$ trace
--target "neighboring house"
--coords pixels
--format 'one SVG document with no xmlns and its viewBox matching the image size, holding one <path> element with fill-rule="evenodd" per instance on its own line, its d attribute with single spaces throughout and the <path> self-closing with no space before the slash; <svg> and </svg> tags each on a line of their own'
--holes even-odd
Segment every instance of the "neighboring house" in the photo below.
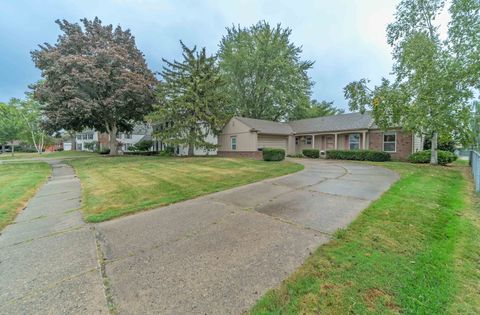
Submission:
<svg viewBox="0 0 480 315">
<path fill-rule="evenodd" d="M 196 156 L 217 155 L 217 149 L 213 149 L 207 150 L 203 148 L 199 148 L 195 147 L 194 150 L 194 155 Z M 154 138 L 154 146 L 156 149 L 156 151 L 162 151 L 166 149 L 166 147 L 170 146 L 167 139 L 158 139 Z M 174 145 L 175 149 L 174 150 L 175 155 L 182 156 L 188 156 L 188 145 Z M 215 145 L 219 142 L 218 141 L 217 136 L 210 132 L 209 132 L 205 138 L 205 141 Z M 165 128 L 169 128 L 170 124 L 174 124 L 174 122 L 166 122 L 164 123 L 157 124 L 155 128 L 158 128 L 159 132 Z M 204 133 L 206 129 L 203 129 Z"/>
<path fill-rule="evenodd" d="M 120 152 L 129 152 L 136 143 L 145 140 L 152 140 L 153 144 L 150 151 L 164 151 L 168 145 L 168 141 L 163 141 L 152 136 L 153 130 L 152 126 L 148 124 L 136 124 L 131 132 L 127 133 L 117 133 L 117 140 Z M 94 142 L 101 149 L 109 147 L 109 135 L 105 133 L 100 133 L 92 129 L 88 129 L 80 133 L 77 133 L 76 138 L 76 149 L 85 151 L 92 150 L 84 145 Z M 216 150 L 212 150 L 208 151 L 200 148 L 195 148 L 194 155 L 216 155 Z M 175 154 L 182 156 L 188 154 L 188 146 L 175 146 Z M 217 144 L 217 137 L 209 134 L 206 140 L 213 144 Z M 65 144 L 64 142 L 64 149 L 67 150 Z"/>
<path fill-rule="evenodd" d="M 239 117 L 233 117 L 222 130 L 218 138 L 219 143 L 218 156 L 242 156 L 260 158 L 262 148 L 267 147 L 283 148 L 289 154 L 301 153 L 303 149 L 310 148 L 319 149 L 323 157 L 326 151 L 334 149 L 345 150 L 366 149 L 389 152 L 393 159 L 404 160 L 413 152 L 422 150 L 423 144 L 421 137 L 404 132 L 401 128 L 393 128 L 384 132 L 376 126 L 370 112 L 363 113 L 350 113 L 293 121 L 286 123 Z"/>
<path fill-rule="evenodd" d="M 91 143 L 98 143 L 99 139 L 99 132 L 96 131 L 92 129 L 87 129 L 82 132 L 76 134 L 76 140 L 75 142 L 77 151 L 87 151 L 92 150 L 87 148 L 86 144 Z M 69 146 L 71 150 L 71 142 Z M 64 150 L 68 150 L 66 149 L 64 145 Z"/>
</svg>

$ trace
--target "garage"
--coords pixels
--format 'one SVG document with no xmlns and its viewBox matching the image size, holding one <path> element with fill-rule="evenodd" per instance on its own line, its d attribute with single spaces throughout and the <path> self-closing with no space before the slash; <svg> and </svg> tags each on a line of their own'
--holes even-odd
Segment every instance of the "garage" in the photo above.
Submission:
<svg viewBox="0 0 480 315">
<path fill-rule="evenodd" d="M 260 135 L 259 133 L 258 138 L 258 148 L 263 148 L 267 147 L 276 148 L 281 148 L 287 151 L 288 145 L 287 147 L 288 139 L 286 136 L 276 135 Z"/>
</svg>

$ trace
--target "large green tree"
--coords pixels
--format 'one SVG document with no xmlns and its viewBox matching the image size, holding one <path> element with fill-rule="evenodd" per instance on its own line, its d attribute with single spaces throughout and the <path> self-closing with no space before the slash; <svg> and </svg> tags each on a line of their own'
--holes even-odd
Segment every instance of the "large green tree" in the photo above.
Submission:
<svg viewBox="0 0 480 315">
<path fill-rule="evenodd" d="M 318 117 L 334 115 L 344 113 L 344 110 L 338 108 L 334 106 L 333 102 L 322 101 L 318 102 L 317 100 L 313 99 L 307 102 L 303 105 L 300 105 L 293 109 L 292 113 L 288 117 L 290 121 L 295 120 L 310 118 L 314 118 Z"/>
<path fill-rule="evenodd" d="M 87 127 L 108 133 L 110 137 L 110 154 L 115 155 L 117 150 L 116 132 L 127 132 L 132 130 L 136 121 L 142 121 L 145 115 L 151 111 L 155 98 L 154 92 L 157 81 L 154 75 L 148 68 L 142 53 L 136 46 L 134 38 L 129 30 L 123 30 L 119 25 L 115 28 L 111 25 L 105 25 L 96 17 L 93 21 L 81 19 L 83 26 L 63 20 L 56 20 L 62 33 L 54 45 L 48 44 L 40 45 L 40 49 L 31 52 L 34 63 L 42 72 L 43 81 L 35 85 L 35 98 L 45 104 L 44 113 L 50 124 L 59 129 L 80 131 Z"/>
<path fill-rule="evenodd" d="M 230 97 L 230 113 L 251 118 L 264 119 L 277 121 L 282 120 L 287 120 L 297 106 L 301 106 L 308 102 L 311 92 L 312 83 L 307 72 L 313 65 L 312 61 L 306 61 L 301 59 L 302 48 L 294 45 L 290 40 L 291 28 L 282 28 L 280 24 L 273 27 L 266 22 L 262 21 L 246 29 L 237 25 L 227 29 L 227 34 L 221 39 L 219 55 L 221 71 L 225 75 L 227 92 Z"/>
<path fill-rule="evenodd" d="M 194 155 L 194 148 L 203 148 L 209 150 L 215 149 L 217 145 L 206 141 L 207 136 L 218 132 L 226 121 L 227 115 L 225 109 L 226 103 L 225 84 L 215 56 L 207 56 L 205 47 L 198 52 L 195 46 L 192 50 L 181 42 L 183 61 L 175 61 L 171 62 L 164 59 L 165 64 L 162 74 L 162 79 L 158 87 L 158 104 L 154 113 L 150 114 L 148 119 L 156 125 L 154 134 L 170 145 L 183 145 L 188 146 L 188 156 Z"/>
<path fill-rule="evenodd" d="M 467 101 L 472 96 L 471 92 L 463 79 L 461 63 L 451 55 L 446 44 L 440 40 L 438 30 L 439 25 L 435 24 L 437 18 L 444 8 L 444 0 L 402 0 L 397 7 L 395 21 L 388 26 L 387 31 L 388 42 L 393 48 L 393 57 L 394 61 L 393 72 L 394 77 L 393 81 L 382 79 L 381 84 L 369 89 L 367 78 L 348 84 L 345 88 L 345 96 L 349 101 L 350 110 L 356 110 L 365 111 L 367 107 L 373 109 L 373 115 L 377 124 L 384 129 L 401 125 L 405 130 L 430 136 L 432 140 L 431 164 L 437 164 L 437 148 L 439 135 L 450 135 L 456 132 L 465 133 L 470 126 L 471 108 Z"/>
<path fill-rule="evenodd" d="M 25 123 L 17 107 L 11 104 L 0 103 L 0 144 L 2 144 L 2 150 L 7 142 L 11 142 L 11 151 L 13 156 L 15 151 L 14 144 L 15 140 L 20 140 L 25 129 Z"/>
</svg>

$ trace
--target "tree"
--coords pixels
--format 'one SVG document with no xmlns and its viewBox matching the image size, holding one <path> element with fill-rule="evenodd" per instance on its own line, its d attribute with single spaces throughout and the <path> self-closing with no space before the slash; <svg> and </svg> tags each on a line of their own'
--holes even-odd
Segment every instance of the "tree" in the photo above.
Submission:
<svg viewBox="0 0 480 315">
<path fill-rule="evenodd" d="M 438 135 L 450 135 L 456 131 L 464 132 L 470 126 L 471 108 L 467 101 L 472 95 L 462 78 L 461 71 L 461 65 L 456 59 L 452 57 L 445 45 L 438 37 L 438 26 L 434 25 L 435 19 L 443 9 L 444 2 L 440 0 L 402 0 L 397 7 L 396 20 L 387 27 L 387 34 L 388 42 L 393 48 L 393 56 L 394 62 L 393 73 L 395 77 L 393 83 L 383 77 L 381 84 L 372 89 L 368 87 L 368 80 L 364 79 L 348 84 L 345 88 L 345 96 L 349 101 L 350 109 L 364 111 L 368 107 L 373 110 L 373 115 L 378 126 L 384 129 L 401 125 L 405 130 L 420 134 L 431 136 L 432 142 L 431 164 L 438 164 L 437 155 Z"/>
<path fill-rule="evenodd" d="M 477 0 L 453 0 L 449 10 L 452 18 L 448 30 L 449 35 L 448 42 L 451 51 L 457 60 L 461 63 L 463 72 L 463 78 L 474 91 L 477 98 L 480 94 L 480 2 Z M 464 144 L 478 148 L 480 147 L 480 106 L 478 100 L 473 103 L 475 110 L 472 114 L 472 126 L 470 135 L 465 139 Z"/>
<path fill-rule="evenodd" d="M 162 72 L 162 80 L 158 87 L 158 105 L 155 112 L 148 117 L 154 124 L 165 126 L 156 130 L 154 135 L 163 139 L 171 145 L 188 145 L 188 156 L 194 155 L 194 148 L 204 148 L 208 150 L 216 148 L 216 145 L 206 141 L 207 135 L 218 132 L 223 126 L 227 117 L 225 110 L 226 98 L 223 79 L 215 56 L 208 57 L 204 48 L 197 52 L 196 47 L 190 49 L 180 42 L 183 52 L 183 62 L 175 61 L 171 62 L 163 59 L 165 65 Z"/>
<path fill-rule="evenodd" d="M 14 156 L 14 141 L 19 140 L 25 127 L 24 122 L 21 116 L 19 111 L 16 107 L 11 104 L 0 103 L 0 142 L 3 146 L 7 142 L 11 142 L 12 156 Z"/>
<path fill-rule="evenodd" d="M 109 134 L 111 155 L 117 154 L 116 132 L 128 132 L 132 130 L 135 122 L 143 120 L 145 115 L 151 111 L 155 98 L 154 91 L 157 81 L 153 73 L 148 69 L 143 54 L 136 46 L 135 41 L 129 30 L 123 30 L 119 25 L 114 29 L 111 25 L 103 26 L 99 18 L 92 20 L 82 19 L 83 29 L 79 24 L 61 20 L 56 21 L 63 33 L 58 39 L 55 45 L 45 44 L 31 53 L 35 64 L 42 72 L 43 80 L 34 86 L 36 99 L 46 104 L 44 111 L 49 124 L 58 129 L 73 131 L 80 131 L 86 128 L 92 128 Z"/>
<path fill-rule="evenodd" d="M 27 100 L 14 99 L 10 100 L 10 104 L 18 109 L 21 118 L 24 122 L 25 129 L 23 131 L 22 139 L 29 143 L 33 145 L 40 155 L 43 151 L 46 143 L 46 139 L 49 138 L 44 127 L 44 118 L 42 114 L 42 105 L 38 101 L 34 100 L 31 94 L 27 94 Z"/>
<path fill-rule="evenodd" d="M 295 108 L 289 116 L 289 120 L 296 120 L 310 118 L 314 118 L 318 117 L 334 115 L 344 113 L 344 110 L 335 107 L 332 102 L 323 101 L 319 102 L 314 99 L 304 105 L 300 105 Z"/>
<path fill-rule="evenodd" d="M 312 83 L 306 72 L 313 67 L 313 61 L 301 61 L 302 48 L 296 46 L 290 41 L 291 29 L 281 27 L 280 23 L 273 27 L 263 20 L 248 28 L 235 27 L 227 28 L 227 35 L 222 38 L 219 51 L 220 67 L 227 81 L 226 87 L 227 93 L 230 97 L 230 113 L 251 118 L 264 119 L 277 121 L 289 119 L 294 109 L 308 102 L 311 91 Z"/>
</svg>

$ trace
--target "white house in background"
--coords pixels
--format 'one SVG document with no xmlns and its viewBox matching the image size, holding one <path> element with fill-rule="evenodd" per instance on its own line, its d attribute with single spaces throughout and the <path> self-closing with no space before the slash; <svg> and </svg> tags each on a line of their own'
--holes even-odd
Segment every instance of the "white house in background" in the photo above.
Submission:
<svg viewBox="0 0 480 315">
<path fill-rule="evenodd" d="M 119 152 L 129 152 L 134 145 L 139 142 L 145 140 L 152 140 L 153 144 L 150 151 L 164 151 L 168 146 L 168 142 L 152 137 L 153 130 L 152 126 L 148 124 L 136 124 L 131 133 L 117 133 L 117 140 L 119 144 Z M 76 149 L 80 151 L 92 151 L 91 146 L 87 145 L 90 143 L 94 143 L 102 148 L 108 148 L 109 144 L 109 136 L 104 133 L 100 133 L 92 129 L 87 129 L 76 134 Z M 207 150 L 199 148 L 195 148 L 194 155 L 216 155 L 218 150 Z M 188 146 L 175 146 L 175 155 L 184 156 L 188 155 Z M 205 140 L 213 144 L 217 144 L 217 138 L 214 134 L 210 133 Z M 64 150 L 71 150 L 71 144 L 64 143 Z"/>
<path fill-rule="evenodd" d="M 91 151 L 91 149 L 88 149 L 88 143 L 98 143 L 99 139 L 99 133 L 96 131 L 92 129 L 87 129 L 82 132 L 76 134 L 76 139 L 75 143 L 77 152 L 78 151 Z M 64 150 L 68 150 L 65 147 L 64 145 Z M 70 145 L 70 149 L 72 149 L 71 146 L 71 142 Z M 87 143 L 87 147 L 85 146 Z"/>
</svg>

